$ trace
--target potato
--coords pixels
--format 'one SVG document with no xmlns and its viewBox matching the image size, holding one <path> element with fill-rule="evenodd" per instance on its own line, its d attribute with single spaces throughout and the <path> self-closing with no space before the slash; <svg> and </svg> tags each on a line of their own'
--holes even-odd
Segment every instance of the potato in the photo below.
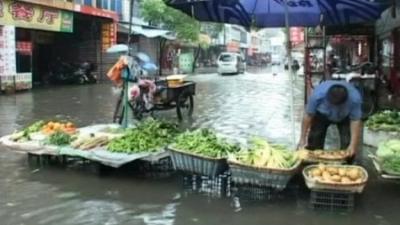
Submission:
<svg viewBox="0 0 400 225">
<path fill-rule="evenodd" d="M 346 169 L 344 168 L 338 168 L 338 174 L 342 177 L 346 175 Z"/>
<path fill-rule="evenodd" d="M 335 182 L 341 182 L 341 177 L 338 175 L 333 175 L 332 177 L 331 175 L 331 180 Z"/>
<path fill-rule="evenodd" d="M 362 178 L 358 178 L 358 179 L 354 181 L 357 183 L 361 183 L 362 182 Z"/>
<path fill-rule="evenodd" d="M 346 175 L 352 180 L 358 180 L 356 179 L 360 178 L 360 174 L 358 169 L 354 168 L 352 169 L 347 170 Z"/>
<path fill-rule="evenodd" d="M 341 178 L 341 183 L 346 184 L 352 183 L 351 179 L 345 176 L 344 176 L 342 177 Z"/>
<path fill-rule="evenodd" d="M 318 167 L 319 170 L 323 172 L 324 171 L 326 170 L 326 166 L 323 164 L 319 164 Z"/>
<path fill-rule="evenodd" d="M 320 177 L 322 175 L 322 171 L 318 168 L 315 168 L 311 170 L 312 177 Z"/>
<path fill-rule="evenodd" d="M 327 171 L 323 171 L 322 173 L 322 177 L 324 181 L 331 181 L 331 176 L 329 172 Z"/>
<path fill-rule="evenodd" d="M 327 170 L 331 175 L 337 175 L 338 173 L 338 169 L 335 167 L 327 167 L 326 171 Z"/>
</svg>

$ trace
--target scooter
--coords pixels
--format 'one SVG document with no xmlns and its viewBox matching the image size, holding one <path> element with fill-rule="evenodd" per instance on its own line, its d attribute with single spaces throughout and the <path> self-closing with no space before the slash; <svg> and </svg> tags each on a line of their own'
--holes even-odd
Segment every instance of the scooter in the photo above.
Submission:
<svg viewBox="0 0 400 225">
<path fill-rule="evenodd" d="M 80 84 L 87 83 L 92 84 L 97 82 L 97 77 L 92 73 L 94 70 L 94 65 L 88 62 L 84 62 L 80 64 L 78 68 L 74 73 L 75 76 L 83 78 L 84 79 L 80 79 Z"/>
<path fill-rule="evenodd" d="M 78 66 L 68 63 L 61 62 L 56 65 L 53 65 L 50 71 L 49 75 L 49 79 L 51 83 L 56 84 L 77 84 L 96 83 L 97 79 L 92 73 L 94 69 L 92 64 L 88 62 L 83 62 Z"/>
<path fill-rule="evenodd" d="M 337 68 L 333 70 L 332 79 L 339 80 L 345 80 L 348 82 L 350 82 L 355 79 L 375 79 L 379 76 L 377 76 L 377 71 L 376 67 L 373 63 L 369 62 L 367 62 L 359 65 L 351 66 L 348 67 L 343 69 L 339 69 Z"/>
</svg>

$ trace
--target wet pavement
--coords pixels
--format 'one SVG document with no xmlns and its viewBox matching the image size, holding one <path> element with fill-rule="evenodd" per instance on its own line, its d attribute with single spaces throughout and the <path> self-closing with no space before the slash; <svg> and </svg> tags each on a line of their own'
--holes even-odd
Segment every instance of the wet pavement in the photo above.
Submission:
<svg viewBox="0 0 400 225">
<path fill-rule="evenodd" d="M 307 225 L 334 224 L 393 225 L 398 224 L 400 217 L 397 211 L 400 200 L 399 182 L 380 180 L 370 168 L 370 178 L 364 194 L 356 197 L 356 207 L 354 212 L 347 214 L 340 213 L 314 212 L 308 208 L 308 192 L 298 184 L 293 185 L 286 194 L 271 200 L 242 202 L 240 212 L 235 208 L 231 198 L 213 198 L 193 193 L 188 193 L 182 184 L 182 176 L 177 176 L 161 179 L 146 179 L 139 177 L 126 176 L 118 171 L 106 176 L 97 176 L 90 172 L 68 168 L 50 167 L 39 168 L 29 166 L 26 161 L 26 156 L 7 151 L 0 148 L 0 225 L 43 224 L 69 225 L 74 224 L 120 224 L 151 225 L 230 224 L 234 225 L 245 224 Z M 290 89 L 288 76 L 282 72 L 272 75 L 271 70 L 255 70 L 243 75 L 236 76 L 200 75 L 191 77 L 197 84 L 194 117 L 192 126 L 213 128 L 228 137 L 241 142 L 254 135 L 262 136 L 279 143 L 290 143 L 289 99 Z M 115 99 L 119 96 L 108 83 L 98 85 L 45 88 L 10 96 L 0 96 L 0 136 L 5 135 L 35 120 L 54 118 L 54 116 L 67 117 L 81 126 L 97 123 L 106 123 L 111 121 Z M 295 90 L 296 98 L 295 106 L 296 120 L 300 121 L 302 114 L 303 93 L 301 77 L 298 77 Z M 175 111 L 159 113 L 155 116 L 176 120 Z M 370 162 L 365 158 L 359 162 L 370 167 Z M 295 125 L 299 131 L 299 122 Z"/>
</svg>

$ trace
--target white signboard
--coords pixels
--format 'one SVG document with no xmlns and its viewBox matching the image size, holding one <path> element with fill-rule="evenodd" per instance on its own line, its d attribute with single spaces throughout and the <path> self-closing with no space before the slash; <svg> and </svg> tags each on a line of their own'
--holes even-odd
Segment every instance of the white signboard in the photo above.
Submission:
<svg viewBox="0 0 400 225">
<path fill-rule="evenodd" d="M 14 85 L 14 78 L 16 74 L 16 55 L 15 32 L 15 27 L 6 25 L 7 26 L 0 26 L 0 68 L 1 86 L 3 90 L 9 85 Z"/>
</svg>

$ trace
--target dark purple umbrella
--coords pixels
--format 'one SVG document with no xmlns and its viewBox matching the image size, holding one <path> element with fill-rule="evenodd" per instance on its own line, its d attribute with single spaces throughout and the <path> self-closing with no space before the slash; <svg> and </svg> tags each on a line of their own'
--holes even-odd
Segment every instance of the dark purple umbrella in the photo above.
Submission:
<svg viewBox="0 0 400 225">
<path fill-rule="evenodd" d="M 354 24 L 374 21 L 379 18 L 383 10 L 390 5 L 366 0 L 167 0 L 168 5 L 181 11 L 201 21 L 217 22 L 241 25 L 245 27 L 249 27 L 253 25 L 260 28 L 267 27 L 286 27 L 285 13 L 288 12 L 289 26 L 302 27 L 314 27 L 318 25 L 339 25 Z"/>
</svg>

